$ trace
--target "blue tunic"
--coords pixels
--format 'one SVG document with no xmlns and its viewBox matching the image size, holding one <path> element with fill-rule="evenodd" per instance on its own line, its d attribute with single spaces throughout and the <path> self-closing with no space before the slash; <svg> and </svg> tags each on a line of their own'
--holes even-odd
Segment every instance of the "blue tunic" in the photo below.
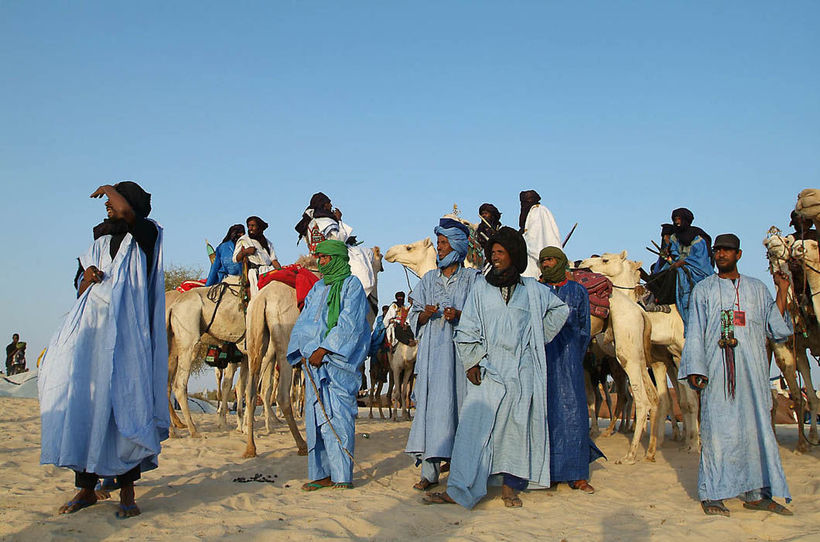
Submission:
<svg viewBox="0 0 820 542">
<path fill-rule="evenodd" d="M 693 292 L 688 324 L 690 330 L 685 343 L 678 378 L 684 379 L 693 374 L 705 375 L 710 380 L 701 394 L 701 423 L 700 428 L 702 448 L 699 468 L 698 491 L 700 500 L 719 500 L 762 488 L 771 488 L 772 495 L 790 498 L 770 417 L 772 401 L 769 382 L 769 364 L 766 348 L 767 337 L 780 343 L 792 334 L 791 325 L 784 320 L 765 285 L 759 280 L 743 275 L 738 279 L 737 292 L 732 281 L 712 275 L 697 285 Z M 736 387 L 734 399 L 727 392 L 723 355 L 718 343 L 720 336 L 720 314 L 723 309 L 745 311 L 746 326 L 735 326 L 734 332 L 739 344 L 735 347 L 736 372 Z"/>
<path fill-rule="evenodd" d="M 550 458 L 550 482 L 589 480 L 589 463 L 604 456 L 589 437 L 588 412 L 583 372 L 583 359 L 590 340 L 589 296 L 586 289 L 575 281 L 567 281 L 559 286 L 545 285 L 569 307 L 569 315 L 562 329 L 546 347 L 547 377 L 547 407 L 549 426 Z"/>
<path fill-rule="evenodd" d="M 405 452 L 419 459 L 429 459 L 450 458 L 458 421 L 460 407 L 466 392 L 467 381 L 464 369 L 458 361 L 453 340 L 455 325 L 443 318 L 443 310 L 449 306 L 462 311 L 470 291 L 479 274 L 477 270 L 461 266 L 448 278 L 438 268 L 427 272 L 414 289 L 408 319 L 410 325 L 419 344 L 415 367 L 416 376 L 414 393 L 416 405 L 416 414 L 413 420 Z M 419 325 L 419 316 L 424 310 L 425 305 L 439 305 L 439 310 L 423 325 Z"/>
<path fill-rule="evenodd" d="M 382 318 L 377 317 L 375 323 L 373 331 L 371 335 L 368 353 L 369 356 L 374 357 L 378 354 L 379 350 L 383 347 L 386 333 L 386 329 Z"/>
<path fill-rule="evenodd" d="M 168 352 L 165 326 L 164 277 L 162 261 L 162 228 L 155 223 L 158 233 L 153 252 L 152 271 L 149 276 L 146 256 L 130 233 L 126 234 L 112 261 L 109 250 L 111 235 L 100 236 L 80 260 L 83 269 L 93 265 L 103 272 L 102 282 L 90 286 L 79 296 L 62 325 L 52 338 L 41 363 L 38 382 L 41 417 L 41 462 L 105 476 L 120 475 L 139 465 L 143 472 L 156 467 L 162 440 L 168 437 L 169 419 L 167 396 Z"/>
<path fill-rule="evenodd" d="M 210 268 L 206 284 L 206 286 L 211 286 L 220 282 L 228 275 L 241 275 L 242 271 L 242 264 L 238 263 L 233 260 L 233 255 L 235 248 L 235 243 L 229 240 L 218 245 L 215 251 L 215 258 Z"/>
<path fill-rule="evenodd" d="M 287 358 L 291 365 L 297 365 L 320 347 L 330 351 L 319 368 L 306 364 L 319 391 L 327 416 L 323 412 L 309 378 L 306 384 L 305 399 L 305 424 L 309 454 L 308 459 L 309 479 L 316 480 L 330 476 L 334 483 L 351 482 L 353 465 L 342 446 L 353 455 L 355 435 L 355 418 L 358 412 L 356 398 L 361 382 L 360 370 L 369 349 L 370 335 L 367 319 L 368 303 L 360 281 L 353 275 L 345 279 L 342 287 L 340 312 L 338 322 L 326 336 L 328 307 L 326 302 L 330 287 L 321 279 L 312 287 L 306 298 L 304 307 L 291 333 Z M 341 441 L 341 447 L 328 423 L 333 426 Z"/>
<path fill-rule="evenodd" d="M 542 486 L 550 486 L 549 437 L 547 428 L 546 369 L 545 345 L 559 332 L 569 313 L 567 306 L 546 288 L 531 278 L 522 278 L 506 305 L 499 290 L 480 277 L 474 285 L 457 327 L 454 339 L 464 370 L 478 364 L 481 368 L 481 382 L 479 386 L 469 384 L 461 411 L 453 449 L 447 493 L 459 504 L 471 509 L 486 494 L 491 475 L 509 474 Z M 500 482 L 501 476 L 493 476 L 493 483 Z"/>
<path fill-rule="evenodd" d="M 705 240 L 697 235 L 689 246 L 682 245 L 673 233 L 670 238 L 669 249 L 670 254 L 675 261 L 681 258 L 685 258 L 685 265 L 676 269 L 676 306 L 683 320 L 685 333 L 687 329 L 688 314 L 690 309 L 690 297 L 695 285 L 707 277 L 714 274 L 713 266 L 709 254 L 709 248 Z M 657 271 L 669 268 L 670 263 L 664 261 Z"/>
</svg>

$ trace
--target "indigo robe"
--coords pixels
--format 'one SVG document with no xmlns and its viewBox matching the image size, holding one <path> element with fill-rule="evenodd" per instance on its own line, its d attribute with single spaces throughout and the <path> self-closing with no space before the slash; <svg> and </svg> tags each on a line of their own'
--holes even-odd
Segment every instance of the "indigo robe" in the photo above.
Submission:
<svg viewBox="0 0 820 542">
<path fill-rule="evenodd" d="M 287 359 L 291 365 L 297 365 L 320 347 L 329 351 L 319 369 L 306 362 L 303 370 L 309 371 L 321 396 L 325 411 L 321 407 L 310 380 L 306 374 L 305 409 L 304 417 L 308 448 L 308 475 L 311 480 L 318 480 L 329 476 L 334 483 L 348 483 L 352 481 L 353 463 L 341 447 L 354 454 L 355 420 L 358 412 L 357 395 L 361 382 L 361 369 L 370 344 L 370 328 L 367 320 L 368 302 L 360 282 L 354 275 L 344 279 L 338 323 L 327 334 L 328 296 L 331 287 L 320 279 L 311 289 L 306 298 L 304 307 L 292 331 L 289 341 Z M 340 445 L 329 424 L 332 424 L 341 441 Z"/>
<path fill-rule="evenodd" d="M 547 380 L 547 408 L 549 427 L 550 457 L 550 482 L 589 480 L 589 463 L 604 456 L 589 437 L 588 414 L 582 362 L 590 340 L 589 296 L 586 289 L 576 282 L 569 280 L 559 286 L 545 285 L 569 307 L 569 316 L 558 334 L 546 346 Z"/>
<path fill-rule="evenodd" d="M 418 342 L 418 349 L 415 367 L 416 378 L 414 392 L 416 409 L 405 451 L 418 459 L 450 459 L 459 417 L 459 412 L 467 387 L 466 373 L 457 359 L 456 350 L 453 340 L 456 324 L 445 319 L 442 313 L 447 306 L 462 311 L 473 285 L 480 274 L 478 270 L 460 267 L 448 278 L 438 268 L 427 272 L 413 290 L 408 322 Z M 424 310 L 425 305 L 439 305 L 439 310 L 423 325 L 419 325 L 419 316 Z"/>
<path fill-rule="evenodd" d="M 546 344 L 555 337 L 567 319 L 569 309 L 562 301 L 534 279 L 523 277 L 506 305 L 499 289 L 489 284 L 482 278 L 476 280 L 457 327 L 454 340 L 465 371 L 477 364 L 481 367 L 481 382 L 479 386 L 469 384 L 460 415 L 453 448 L 447 493 L 459 504 L 471 509 L 486 494 L 488 482 L 500 483 L 503 472 L 545 487 L 550 485 L 549 440 L 547 425 L 546 372 Z"/>
<path fill-rule="evenodd" d="M 211 286 L 220 282 L 229 275 L 233 275 L 237 276 L 242 274 L 242 264 L 238 263 L 233 260 L 233 254 L 235 250 L 235 243 L 229 240 L 218 245 L 215 251 L 215 258 L 210 268 L 206 283 L 206 286 Z"/>
<path fill-rule="evenodd" d="M 38 382 L 41 418 L 41 462 L 105 476 L 120 475 L 139 465 L 143 472 L 155 468 L 162 441 L 168 437 L 169 417 L 167 394 L 168 352 L 165 324 L 164 275 L 162 260 L 162 228 L 154 222 L 158 232 L 153 252 L 153 262 L 146 262 L 146 256 L 130 233 L 126 234 L 113 260 L 110 254 L 111 235 L 100 236 L 79 260 L 83 269 L 93 265 L 103 272 L 102 282 L 90 286 L 78 297 L 62 325 L 52 338 L 41 363 Z"/>
<path fill-rule="evenodd" d="M 791 325 L 781 315 L 769 291 L 761 281 L 744 275 L 738 279 L 737 292 L 732 280 L 713 275 L 698 283 L 693 292 L 688 324 L 689 328 L 678 376 L 682 380 L 693 374 L 705 375 L 709 380 L 701 395 L 701 416 L 700 429 L 702 446 L 698 479 L 698 493 L 700 500 L 718 500 L 737 496 L 745 492 L 770 487 L 773 495 L 790 498 L 770 417 L 772 401 L 769 382 L 769 364 L 766 349 L 767 338 L 781 343 L 792 334 Z M 723 354 L 718 344 L 721 327 L 720 314 L 722 310 L 740 310 L 745 312 L 746 325 L 733 327 L 738 344 L 734 351 L 736 363 L 736 386 L 734 399 L 727 391 Z"/>
<path fill-rule="evenodd" d="M 709 254 L 709 248 L 705 240 L 697 235 L 689 246 L 682 245 L 674 234 L 670 236 L 669 252 L 674 260 L 685 258 L 685 265 L 676 269 L 676 306 L 683 320 L 685 333 L 687 333 L 687 323 L 691 302 L 690 297 L 695 285 L 707 277 L 714 274 L 714 269 Z M 664 261 L 657 271 L 669 268 L 669 263 Z"/>
</svg>

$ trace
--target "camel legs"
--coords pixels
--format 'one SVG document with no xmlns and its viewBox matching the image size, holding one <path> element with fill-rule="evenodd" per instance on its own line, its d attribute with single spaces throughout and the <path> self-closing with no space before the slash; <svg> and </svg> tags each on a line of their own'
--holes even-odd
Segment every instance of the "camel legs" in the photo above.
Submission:
<svg viewBox="0 0 820 542">
<path fill-rule="evenodd" d="M 247 355 L 239 365 L 239 375 L 236 382 L 235 392 L 236 402 L 237 431 L 241 433 L 244 431 L 244 415 L 247 411 L 246 406 L 243 401 L 245 394 L 249 370 Z"/>
<path fill-rule="evenodd" d="M 297 446 L 297 451 L 298 455 L 305 456 L 308 452 L 307 445 L 300 432 L 297 426 L 294 418 L 291 400 L 291 390 L 293 378 L 293 369 L 286 359 L 285 348 L 277 349 L 277 355 L 276 355 L 280 378 L 277 390 L 277 405 L 285 419 Z"/>
<path fill-rule="evenodd" d="M 272 426 L 273 421 L 280 421 L 273 411 L 272 406 L 272 392 L 274 388 L 273 384 L 278 384 L 282 377 L 275 378 L 276 372 L 273 363 L 269 363 L 263 366 L 261 377 L 261 392 L 265 418 L 265 428 L 269 435 L 273 431 Z M 277 405 L 279 404 L 277 400 Z"/>
<path fill-rule="evenodd" d="M 411 420 L 410 411 L 411 384 L 410 383 L 413 372 L 411 368 L 405 368 L 402 385 L 403 417 L 404 420 Z"/>
<path fill-rule="evenodd" d="M 790 395 L 794 403 L 794 407 L 798 425 L 798 443 L 795 449 L 795 453 L 803 453 L 808 451 L 809 447 L 808 443 L 804 436 L 803 415 L 804 410 L 801 390 L 797 381 L 797 374 L 796 370 L 797 362 L 791 350 L 791 344 L 788 340 L 786 343 L 769 343 L 774 354 L 775 360 L 788 385 Z M 774 419 L 777 402 L 773 396 L 772 407 L 772 425 L 774 430 Z"/>
<path fill-rule="evenodd" d="M 228 399 L 236 370 L 236 364 L 229 363 L 224 370 L 218 369 L 214 369 L 217 375 L 219 404 L 217 412 L 218 418 L 218 429 L 225 430 L 227 423 Z"/>
<path fill-rule="evenodd" d="M 587 406 L 590 413 L 590 429 L 589 431 L 591 439 L 597 437 L 600 433 L 598 426 L 598 417 L 597 413 L 598 399 L 593 386 L 591 377 L 589 371 L 584 371 L 584 382 L 587 401 Z"/>
<path fill-rule="evenodd" d="M 673 425 L 675 424 L 674 411 L 672 407 L 671 397 L 668 391 L 667 378 L 667 369 L 664 362 L 653 360 L 650 367 L 655 380 L 655 385 L 658 395 L 658 407 L 656 415 L 656 422 L 650 429 L 657 440 L 657 445 L 660 446 L 663 442 L 665 434 L 665 424 L 666 416 L 669 415 Z"/>
<path fill-rule="evenodd" d="M 811 375 L 811 371 L 809 362 L 805 348 L 798 348 L 796 361 L 798 370 L 803 379 L 804 384 L 807 394 L 808 409 L 811 415 L 810 428 L 808 439 L 811 444 L 816 445 L 819 443 L 818 439 L 817 418 L 820 407 L 820 400 L 815 393 Z"/>
<path fill-rule="evenodd" d="M 191 361 L 197 349 L 198 343 L 194 342 L 191 346 L 184 351 L 176 372 L 174 380 L 174 392 L 189 430 L 191 437 L 197 438 L 201 436 L 194 425 L 191 415 L 188 403 L 188 393 L 187 389 L 190 373 Z"/>
</svg>

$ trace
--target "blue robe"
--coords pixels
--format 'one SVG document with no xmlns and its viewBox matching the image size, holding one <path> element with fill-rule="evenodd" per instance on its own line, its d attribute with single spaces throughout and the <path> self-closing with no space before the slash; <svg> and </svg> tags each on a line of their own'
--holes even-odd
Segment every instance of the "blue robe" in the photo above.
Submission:
<svg viewBox="0 0 820 542">
<path fill-rule="evenodd" d="M 153 253 L 154 262 L 146 262 L 146 256 L 130 233 L 126 234 L 113 260 L 109 251 L 111 235 L 100 236 L 80 259 L 83 269 L 93 265 L 103 272 L 102 282 L 88 287 L 77 299 L 60 328 L 52 338 L 41 363 L 38 382 L 41 417 L 41 462 L 105 476 L 120 475 L 139 465 L 142 471 L 156 468 L 162 440 L 168 437 L 169 419 L 167 396 L 168 352 L 165 325 L 164 276 L 162 261 L 162 228 L 154 222 L 158 231 Z M 153 266 L 149 277 L 148 265 Z"/>
<path fill-rule="evenodd" d="M 418 342 L 418 350 L 415 367 L 416 378 L 414 392 L 416 409 L 405 451 L 418 459 L 450 459 L 459 416 L 459 412 L 467 387 L 466 373 L 457 359 L 453 337 L 456 326 L 443 318 L 443 310 L 449 306 L 462 311 L 469 293 L 479 274 L 478 270 L 460 267 L 448 278 L 438 268 L 427 272 L 413 290 L 408 320 Z M 419 325 L 419 317 L 426 305 L 439 305 L 439 310 L 423 325 Z"/>
<path fill-rule="evenodd" d="M 785 341 L 792 333 L 790 324 L 784 320 L 765 285 L 759 280 L 741 274 L 737 292 L 740 309 L 735 306 L 736 291 L 732 281 L 713 275 L 697 285 L 693 292 L 688 324 L 690 330 L 685 343 L 678 378 L 684 379 L 693 374 L 705 375 L 710 380 L 701 394 L 701 453 L 698 481 L 698 492 L 700 500 L 719 500 L 762 488 L 771 488 L 772 495 L 790 498 L 770 417 L 772 401 L 769 382 L 769 364 L 766 349 L 767 337 L 777 342 Z M 718 345 L 720 334 L 720 312 L 734 308 L 745 312 L 746 326 L 733 328 L 739 345 L 735 348 L 736 370 L 736 389 L 734 399 L 727 392 L 722 349 Z"/>
<path fill-rule="evenodd" d="M 569 315 L 562 329 L 546 346 L 547 378 L 547 407 L 549 427 L 550 457 L 550 482 L 589 480 L 589 463 L 604 456 L 589 437 L 588 414 L 583 369 L 583 359 L 590 340 L 589 296 L 586 289 L 575 281 L 567 281 L 561 286 L 545 285 L 569 307 Z"/>
<path fill-rule="evenodd" d="M 308 475 L 312 481 L 330 476 L 334 483 L 348 483 L 352 481 L 353 464 L 342 448 L 354 454 L 355 421 L 358 411 L 356 398 L 361 382 L 360 370 L 370 345 L 370 329 L 367 320 L 368 303 L 360 281 L 354 275 L 344 279 L 338 323 L 326 336 L 328 311 L 327 297 L 331 288 L 321 279 L 312 287 L 306 298 L 304 307 L 291 333 L 287 358 L 291 365 L 298 365 L 303 358 L 307 359 L 319 347 L 330 351 L 319 368 L 306 364 L 319 391 L 327 416 L 323 413 L 309 378 L 306 383 L 304 416 L 308 448 Z M 340 446 L 330 427 L 331 422 L 341 441 Z"/>
<path fill-rule="evenodd" d="M 206 284 L 206 286 L 211 286 L 220 282 L 230 275 L 240 276 L 242 272 L 242 264 L 238 263 L 233 260 L 233 255 L 235 248 L 235 243 L 229 240 L 218 245 L 215 251 L 215 258 L 210 268 Z"/>
<path fill-rule="evenodd" d="M 454 339 L 464 370 L 480 364 L 482 381 L 479 386 L 469 384 L 462 408 L 453 448 L 447 492 L 458 504 L 471 509 L 486 494 L 488 482 L 498 483 L 503 473 L 522 478 L 540 486 L 549 486 L 550 480 L 546 387 L 546 344 L 555 337 L 567 319 L 569 309 L 562 301 L 534 279 L 523 277 L 506 305 L 499 290 L 480 277 L 475 283 L 462 314 Z"/>
<path fill-rule="evenodd" d="M 371 358 L 375 358 L 379 351 L 384 345 L 386 330 L 382 317 L 377 317 L 375 323 L 373 331 L 371 335 L 369 348 L 368 350 L 368 354 Z"/>
<path fill-rule="evenodd" d="M 701 281 L 707 277 L 714 274 L 713 266 L 709 254 L 709 248 L 705 240 L 697 235 L 689 246 L 682 245 L 673 233 L 670 238 L 669 247 L 670 254 L 675 261 L 681 258 L 685 258 L 685 265 L 676 269 L 676 306 L 683 320 L 685 333 L 687 329 L 688 314 L 691 306 L 690 296 L 695 286 Z M 670 264 L 664 260 L 657 269 L 659 271 L 669 268 Z"/>
</svg>

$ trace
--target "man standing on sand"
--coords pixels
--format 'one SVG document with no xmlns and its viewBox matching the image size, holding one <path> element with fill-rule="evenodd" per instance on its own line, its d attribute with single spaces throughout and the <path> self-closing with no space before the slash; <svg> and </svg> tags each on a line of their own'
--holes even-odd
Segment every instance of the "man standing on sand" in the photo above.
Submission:
<svg viewBox="0 0 820 542">
<path fill-rule="evenodd" d="M 697 284 L 692 292 L 687 335 L 678 376 L 698 391 L 701 397 L 701 453 L 698 477 L 698 494 L 705 514 L 730 516 L 723 499 L 740 496 L 745 508 L 772 512 L 783 515 L 792 515 L 791 511 L 772 500 L 772 496 L 790 497 L 770 417 L 772 401 L 769 382 L 769 357 L 766 352 L 767 338 L 780 343 L 792 335 L 791 324 L 784 319 L 789 280 L 781 271 L 776 274 L 777 297 L 775 302 L 765 285 L 759 280 L 738 273 L 737 264 L 742 254 L 738 237 L 733 234 L 723 234 L 716 237 L 713 248 L 718 274 L 709 276 Z"/>
<path fill-rule="evenodd" d="M 319 242 L 315 249 L 322 279 L 315 283 L 306 298 L 304 307 L 291 333 L 287 358 L 291 365 L 303 364 L 306 372 L 305 407 L 304 416 L 308 447 L 308 475 L 311 481 L 302 486 L 303 491 L 314 491 L 328 487 L 339 489 L 351 489 L 355 435 L 355 419 L 358 413 L 357 396 L 361 382 L 360 371 L 370 345 L 370 331 L 367 319 L 368 303 L 361 282 L 351 274 L 346 244 L 335 239 Z"/>
<path fill-rule="evenodd" d="M 81 258 L 76 282 L 78 298 L 61 327 L 53 337 L 41 363 L 38 383 L 41 415 L 41 462 L 75 470 L 75 484 L 80 490 L 58 513 L 72 513 L 96 503 L 95 487 L 99 477 L 117 477 L 121 487 L 118 519 L 138 515 L 140 511 L 135 502 L 134 483 L 144 471 L 156 468 L 162 441 L 168 437 L 169 417 L 167 397 L 168 352 L 165 326 L 164 275 L 162 261 L 162 228 L 147 217 L 151 211 L 150 195 L 134 182 L 124 181 L 114 185 L 100 186 L 90 197 L 95 198 L 106 196 L 107 219 L 94 228 L 94 244 Z"/>
<path fill-rule="evenodd" d="M 429 504 L 456 503 L 471 509 L 486 495 L 488 483 L 501 483 L 502 499 L 506 507 L 515 508 L 523 506 L 517 494 L 531 483 L 543 487 L 550 486 L 549 441 L 547 418 L 546 345 L 560 331 L 570 311 L 563 302 L 537 281 L 521 276 L 527 265 L 527 248 L 521 233 L 503 226 L 490 240 L 487 258 L 493 267 L 483 279 L 476 280 L 457 326 L 454 341 L 470 383 L 461 410 L 452 453 L 451 466 L 446 493 L 429 493 L 424 502 Z"/>
</svg>

